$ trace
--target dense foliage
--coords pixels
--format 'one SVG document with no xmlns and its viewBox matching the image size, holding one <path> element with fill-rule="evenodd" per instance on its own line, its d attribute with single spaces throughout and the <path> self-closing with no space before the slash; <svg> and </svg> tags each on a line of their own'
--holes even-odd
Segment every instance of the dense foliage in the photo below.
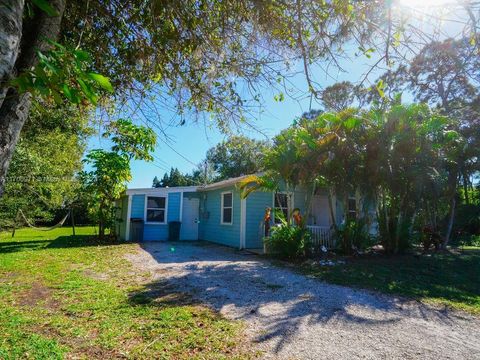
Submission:
<svg viewBox="0 0 480 360">
<path fill-rule="evenodd" d="M 156 136 L 152 130 L 141 126 L 136 126 L 128 120 L 122 119 L 110 123 L 107 131 L 103 136 L 110 139 L 113 143 L 111 150 L 97 149 L 91 150 L 86 156 L 85 161 L 93 170 L 83 171 L 80 175 L 82 183 L 82 194 L 86 199 L 91 214 L 97 221 L 99 225 L 99 236 L 103 237 L 106 229 L 115 230 L 114 224 L 117 221 L 115 203 L 126 189 L 127 182 L 131 179 L 130 161 L 134 159 L 151 161 L 153 157 L 149 154 L 153 151 L 156 141 Z"/>
<path fill-rule="evenodd" d="M 169 187 L 178 186 L 201 185 L 223 180 L 244 175 L 254 174 L 264 169 L 264 158 L 270 142 L 253 139 L 243 136 L 237 135 L 228 138 L 208 150 L 205 159 L 190 173 L 182 173 L 176 168 L 171 168 L 170 173 L 165 173 L 160 181 L 156 176 L 153 180 L 152 187 Z"/>
<path fill-rule="evenodd" d="M 457 199 L 456 185 L 459 181 L 459 169 L 479 158 L 479 147 L 474 147 L 459 129 L 458 123 L 425 105 L 402 105 L 397 101 L 388 106 L 364 111 L 351 109 L 338 113 L 321 113 L 316 117 L 302 118 L 275 138 L 273 148 L 266 155 L 267 172 L 265 176 L 246 179 L 243 183 L 244 195 L 258 188 L 275 189 L 282 180 L 291 191 L 299 186 L 309 189 L 312 196 L 318 186 L 328 189 L 330 213 L 339 246 L 349 254 L 353 248 L 365 247 L 369 242 L 369 233 L 375 233 L 386 252 L 397 253 L 407 250 L 418 237 L 415 232 L 421 233 L 427 229 L 440 239 L 440 245 L 444 247 L 448 244 L 454 218 L 450 204 L 452 198 Z M 349 195 L 361 193 L 361 199 L 355 219 L 349 219 L 348 208 Z M 340 225 L 336 222 L 334 195 L 344 211 Z M 312 197 L 307 196 L 305 206 L 307 219 Z"/>
<path fill-rule="evenodd" d="M 272 228 L 270 237 L 265 238 L 265 244 L 267 248 L 267 252 L 272 254 L 282 259 L 286 259 L 291 260 L 304 258 L 310 250 L 311 244 L 311 235 L 305 226 L 299 226 L 293 225 L 291 221 L 281 218 L 280 220 L 280 224 Z"/>
<path fill-rule="evenodd" d="M 200 175 L 201 171 L 194 172 L 191 174 L 184 174 L 180 172 L 177 168 L 172 167 L 169 173 L 165 173 L 161 180 L 156 177 L 155 176 L 152 182 L 152 187 L 156 188 L 163 187 L 188 186 L 194 185 L 198 185 L 202 184 Z"/>
<path fill-rule="evenodd" d="M 4 196 L 0 200 L 0 227 L 11 227 L 16 220 L 17 225 L 22 224 L 22 219 L 16 216 L 20 209 L 32 223 L 38 222 L 45 223 L 55 219 L 57 214 L 62 217 L 75 201 L 80 188 L 75 176 L 82 167 L 81 159 L 85 146 L 86 139 L 92 132 L 88 125 L 87 116 L 74 107 L 59 108 L 48 102 L 35 102 L 31 115 L 26 124 L 12 160 L 10 172 L 6 183 Z"/>
<path fill-rule="evenodd" d="M 211 164 L 217 181 L 240 176 L 256 173 L 264 169 L 264 156 L 270 144 L 266 141 L 251 139 L 244 136 L 232 136 L 209 149 L 206 156 L 206 162 Z"/>
</svg>

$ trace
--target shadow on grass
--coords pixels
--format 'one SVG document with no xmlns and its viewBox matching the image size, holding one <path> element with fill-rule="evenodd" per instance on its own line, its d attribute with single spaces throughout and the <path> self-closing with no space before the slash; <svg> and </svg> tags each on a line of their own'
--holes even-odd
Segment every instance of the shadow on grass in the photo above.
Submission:
<svg viewBox="0 0 480 360">
<path fill-rule="evenodd" d="M 197 305 L 200 303 L 194 300 L 190 294 L 183 292 L 178 292 L 178 290 L 167 281 L 158 281 L 147 284 L 139 291 L 130 293 L 129 298 L 129 303 L 134 306 L 139 305 L 164 306 L 178 306 Z"/>
<path fill-rule="evenodd" d="M 100 246 L 108 246 L 124 244 L 124 242 L 114 241 L 107 239 L 101 241 L 96 237 L 92 235 L 74 235 L 69 236 L 59 236 L 52 240 L 45 239 L 43 240 L 30 240 L 22 241 L 24 240 L 0 241 L 0 254 L 5 253 L 50 249 L 73 248 Z"/>
<path fill-rule="evenodd" d="M 433 320 L 449 324 L 452 320 L 447 312 L 433 312 L 421 305 L 412 310 L 406 309 L 398 299 L 387 297 L 380 298 L 365 292 L 360 292 L 347 288 L 323 284 L 286 269 L 274 267 L 271 263 L 253 255 L 243 255 L 219 246 L 191 246 L 195 244 L 175 244 L 175 250 L 171 251 L 172 244 L 165 243 L 143 244 L 143 248 L 148 251 L 160 268 L 156 267 L 157 274 L 162 274 L 163 269 L 169 269 L 162 278 L 148 284 L 143 288 L 130 294 L 130 301 L 134 304 L 145 304 L 154 305 L 161 304 L 170 298 L 176 304 L 180 302 L 191 303 L 193 297 L 202 303 L 218 311 L 226 310 L 233 318 L 261 322 L 263 331 L 253 340 L 260 343 L 265 342 L 273 342 L 274 352 L 279 352 L 288 344 L 296 340 L 299 332 L 306 327 L 317 326 L 321 329 L 328 324 L 337 324 L 341 328 L 355 329 L 361 333 L 366 327 L 374 329 L 395 324 L 407 313 L 428 320 Z"/>
<path fill-rule="evenodd" d="M 390 294 L 396 294 L 416 299 L 426 299 L 453 305 L 459 308 L 469 308 L 476 312 L 480 312 L 480 251 L 472 250 L 465 250 L 460 253 L 442 253 L 424 256 L 405 255 L 401 256 L 377 257 L 368 256 L 348 261 L 346 265 L 328 268 L 310 267 L 303 269 L 307 273 L 336 284 L 366 288 Z"/>
</svg>

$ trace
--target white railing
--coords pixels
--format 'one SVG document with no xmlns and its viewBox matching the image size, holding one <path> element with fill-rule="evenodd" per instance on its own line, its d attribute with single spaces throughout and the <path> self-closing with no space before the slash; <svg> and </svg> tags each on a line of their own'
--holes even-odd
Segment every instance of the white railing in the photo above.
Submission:
<svg viewBox="0 0 480 360">
<path fill-rule="evenodd" d="M 316 247 L 324 246 L 328 249 L 331 249 L 335 247 L 335 243 L 332 230 L 328 227 L 325 226 L 307 225 L 308 230 L 311 232 L 312 236 L 313 245 Z"/>
</svg>

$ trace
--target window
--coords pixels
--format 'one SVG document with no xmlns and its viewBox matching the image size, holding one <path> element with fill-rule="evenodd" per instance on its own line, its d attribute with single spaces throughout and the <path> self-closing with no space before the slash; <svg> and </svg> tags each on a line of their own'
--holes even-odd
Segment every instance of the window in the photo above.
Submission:
<svg viewBox="0 0 480 360">
<path fill-rule="evenodd" d="M 350 196 L 348 200 L 348 211 L 347 216 L 349 220 L 355 220 L 357 216 L 357 204 L 356 199 L 354 196 Z"/>
<path fill-rule="evenodd" d="M 283 214 L 284 219 L 288 221 L 289 215 L 289 195 L 286 193 L 275 193 L 274 196 L 274 220 L 276 224 L 280 223 L 280 220 L 278 218 L 278 214 L 284 213 Z"/>
<path fill-rule="evenodd" d="M 221 206 L 221 212 L 222 210 L 221 219 L 221 223 L 224 224 L 229 224 L 229 225 L 233 223 L 233 196 L 232 192 L 224 192 L 226 193 L 222 193 Z"/>
<path fill-rule="evenodd" d="M 146 222 L 161 223 L 166 223 L 166 197 L 159 197 L 147 196 L 146 213 Z"/>
</svg>

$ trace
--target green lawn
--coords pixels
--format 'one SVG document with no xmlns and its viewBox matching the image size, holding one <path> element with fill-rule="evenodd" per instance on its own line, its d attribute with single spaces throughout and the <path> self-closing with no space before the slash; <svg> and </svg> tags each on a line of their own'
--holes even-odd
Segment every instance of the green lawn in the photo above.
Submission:
<svg viewBox="0 0 480 360">
<path fill-rule="evenodd" d="M 302 271 L 331 283 L 370 289 L 389 294 L 396 294 L 430 303 L 461 309 L 473 313 L 480 314 L 480 248 L 470 247 L 460 251 L 427 255 L 414 255 L 392 256 L 370 255 L 346 260 L 346 264 L 331 266 L 307 265 L 302 266 Z"/>
<path fill-rule="evenodd" d="M 224 319 L 207 308 L 192 303 L 186 295 L 178 294 L 163 284 L 148 285 L 149 275 L 137 272 L 124 257 L 126 253 L 136 251 L 137 244 L 99 244 L 92 238 L 93 228 L 77 228 L 77 237 L 71 236 L 71 228 L 59 229 L 49 232 L 34 231 L 29 229 L 18 230 L 14 239 L 7 233 L 0 233 L 0 359 L 19 359 L 103 358 L 187 359 L 196 358 L 244 358 L 250 356 L 242 341 L 241 325 Z"/>
</svg>

